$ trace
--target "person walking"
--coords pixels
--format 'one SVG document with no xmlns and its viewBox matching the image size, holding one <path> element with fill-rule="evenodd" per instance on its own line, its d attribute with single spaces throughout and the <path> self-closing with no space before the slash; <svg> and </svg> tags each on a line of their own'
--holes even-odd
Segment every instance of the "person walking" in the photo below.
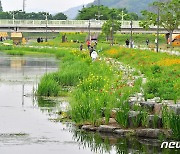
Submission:
<svg viewBox="0 0 180 154">
<path fill-rule="evenodd" d="M 125 42 L 127 48 L 129 48 L 129 44 L 130 42 L 128 38 Z"/>
<path fill-rule="evenodd" d="M 81 42 L 80 47 L 80 51 L 84 50 L 83 49 L 83 44 Z"/>
<path fill-rule="evenodd" d="M 90 40 L 87 40 L 86 44 L 87 44 L 88 49 L 90 49 L 91 44 Z"/>
<path fill-rule="evenodd" d="M 148 47 L 149 43 L 149 39 L 146 39 L 146 44 Z"/>
<path fill-rule="evenodd" d="M 158 42 L 157 38 L 156 37 L 155 42 L 156 47 Z"/>
<path fill-rule="evenodd" d="M 95 61 L 98 57 L 98 55 L 96 51 L 94 49 L 93 52 L 91 54 L 92 61 Z"/>
<path fill-rule="evenodd" d="M 91 46 L 90 50 L 89 48 L 90 58 L 91 56 L 91 55 L 94 50 L 95 49 Z"/>
</svg>

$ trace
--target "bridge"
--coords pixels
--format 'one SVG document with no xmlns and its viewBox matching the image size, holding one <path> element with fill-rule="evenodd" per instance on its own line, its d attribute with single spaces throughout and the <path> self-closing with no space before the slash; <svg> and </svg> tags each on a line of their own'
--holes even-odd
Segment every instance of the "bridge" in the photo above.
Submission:
<svg viewBox="0 0 180 154">
<path fill-rule="evenodd" d="M 105 21 L 91 20 L 0 20 L 0 32 L 12 32 L 16 31 L 21 32 L 90 32 L 88 31 L 95 32 L 101 32 L 102 26 L 103 25 Z M 141 27 L 140 28 L 139 21 L 133 21 L 132 24 L 132 30 L 131 27 L 131 21 L 121 21 L 121 30 L 120 28 L 121 33 L 130 33 L 131 29 L 133 32 L 134 33 L 156 33 L 157 29 L 157 27 L 152 25 L 148 31 L 147 31 Z M 168 33 L 164 28 L 160 27 L 160 33 Z M 180 33 L 180 27 L 176 30 L 175 31 L 176 33 Z"/>
</svg>

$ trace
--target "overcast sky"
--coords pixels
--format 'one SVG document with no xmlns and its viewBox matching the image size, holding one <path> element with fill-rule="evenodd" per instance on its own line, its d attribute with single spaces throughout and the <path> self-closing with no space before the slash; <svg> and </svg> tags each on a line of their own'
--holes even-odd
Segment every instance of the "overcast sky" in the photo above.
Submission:
<svg viewBox="0 0 180 154">
<path fill-rule="evenodd" d="M 92 2 L 95 0 L 26 0 L 26 6 L 25 10 L 28 12 L 32 12 L 45 11 L 52 13 L 61 12 L 63 12 L 70 8 L 84 4 L 84 5 L 90 2 Z M 21 10 L 22 10 L 23 2 L 23 0 L 1 0 L 3 8 L 4 11 Z"/>
</svg>

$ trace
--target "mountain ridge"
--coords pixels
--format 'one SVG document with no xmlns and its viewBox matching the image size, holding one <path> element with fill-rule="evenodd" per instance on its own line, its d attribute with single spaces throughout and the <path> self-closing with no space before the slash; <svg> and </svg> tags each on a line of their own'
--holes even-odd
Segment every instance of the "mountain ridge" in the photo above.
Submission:
<svg viewBox="0 0 180 154">
<path fill-rule="evenodd" d="M 129 12 L 133 12 L 138 14 L 139 15 L 140 15 L 142 10 L 147 10 L 145 9 L 149 10 L 150 9 L 149 4 L 153 3 L 154 1 L 158 1 L 156 0 L 100 0 L 100 5 L 102 5 L 112 8 L 126 8 Z M 78 11 L 77 9 L 75 12 L 75 9 L 76 8 L 72 8 L 70 9 L 69 10 L 64 12 L 65 14 L 66 12 L 68 17 L 69 17 L 68 13 L 69 15 L 71 11 L 72 9 L 74 12 L 75 13 L 77 13 L 72 15 L 77 16 L 78 13 Z M 90 7 L 92 5 L 98 5 L 98 0 L 94 0 L 94 2 L 87 4 L 86 7 Z M 161 0 L 161 2 L 164 2 L 169 0 Z M 79 7 L 75 7 L 77 8 Z"/>
</svg>

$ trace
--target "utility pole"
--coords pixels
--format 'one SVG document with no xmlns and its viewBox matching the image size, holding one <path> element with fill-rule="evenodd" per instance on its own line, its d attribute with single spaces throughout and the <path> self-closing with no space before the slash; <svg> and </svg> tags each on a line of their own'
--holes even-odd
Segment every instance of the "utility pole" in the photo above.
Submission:
<svg viewBox="0 0 180 154">
<path fill-rule="evenodd" d="M 157 37 L 155 41 L 156 45 L 156 51 L 158 54 L 159 50 L 159 27 L 160 15 L 160 11 L 158 6 L 157 22 Z"/>
<path fill-rule="evenodd" d="M 99 21 L 100 19 L 100 17 L 104 15 L 101 15 L 100 8 L 100 0 L 98 0 L 98 15 L 95 14 L 96 17 L 97 15 L 98 19 Z"/>
<path fill-rule="evenodd" d="M 45 40 L 47 43 L 47 30 L 48 26 L 47 28 L 48 24 L 48 16 L 47 11 L 45 15 L 46 17 L 45 21 L 46 19 L 46 40 Z"/>
<path fill-rule="evenodd" d="M 12 14 L 13 18 L 13 26 L 15 23 L 15 14 L 13 10 Z"/>
<path fill-rule="evenodd" d="M 90 31 L 91 25 L 91 20 L 89 18 L 88 32 L 89 30 L 88 36 L 89 42 L 91 39 L 91 29 Z"/>
<path fill-rule="evenodd" d="M 121 16 L 121 20 L 123 24 L 124 18 L 127 14 L 126 15 L 122 9 Z"/>
<path fill-rule="evenodd" d="M 133 28 L 132 30 L 133 26 L 132 28 L 133 24 L 132 19 L 131 20 L 131 24 L 130 22 L 131 30 L 131 36 L 130 43 L 130 47 L 133 48 L 133 35 L 132 37 L 133 33 Z"/>
<path fill-rule="evenodd" d="M 112 23 L 111 35 L 112 37 L 112 47 L 114 44 L 114 20 L 113 18 Z"/>
<path fill-rule="evenodd" d="M 26 0 L 23 0 L 23 10 L 21 11 L 25 12 L 26 2 Z"/>
</svg>

